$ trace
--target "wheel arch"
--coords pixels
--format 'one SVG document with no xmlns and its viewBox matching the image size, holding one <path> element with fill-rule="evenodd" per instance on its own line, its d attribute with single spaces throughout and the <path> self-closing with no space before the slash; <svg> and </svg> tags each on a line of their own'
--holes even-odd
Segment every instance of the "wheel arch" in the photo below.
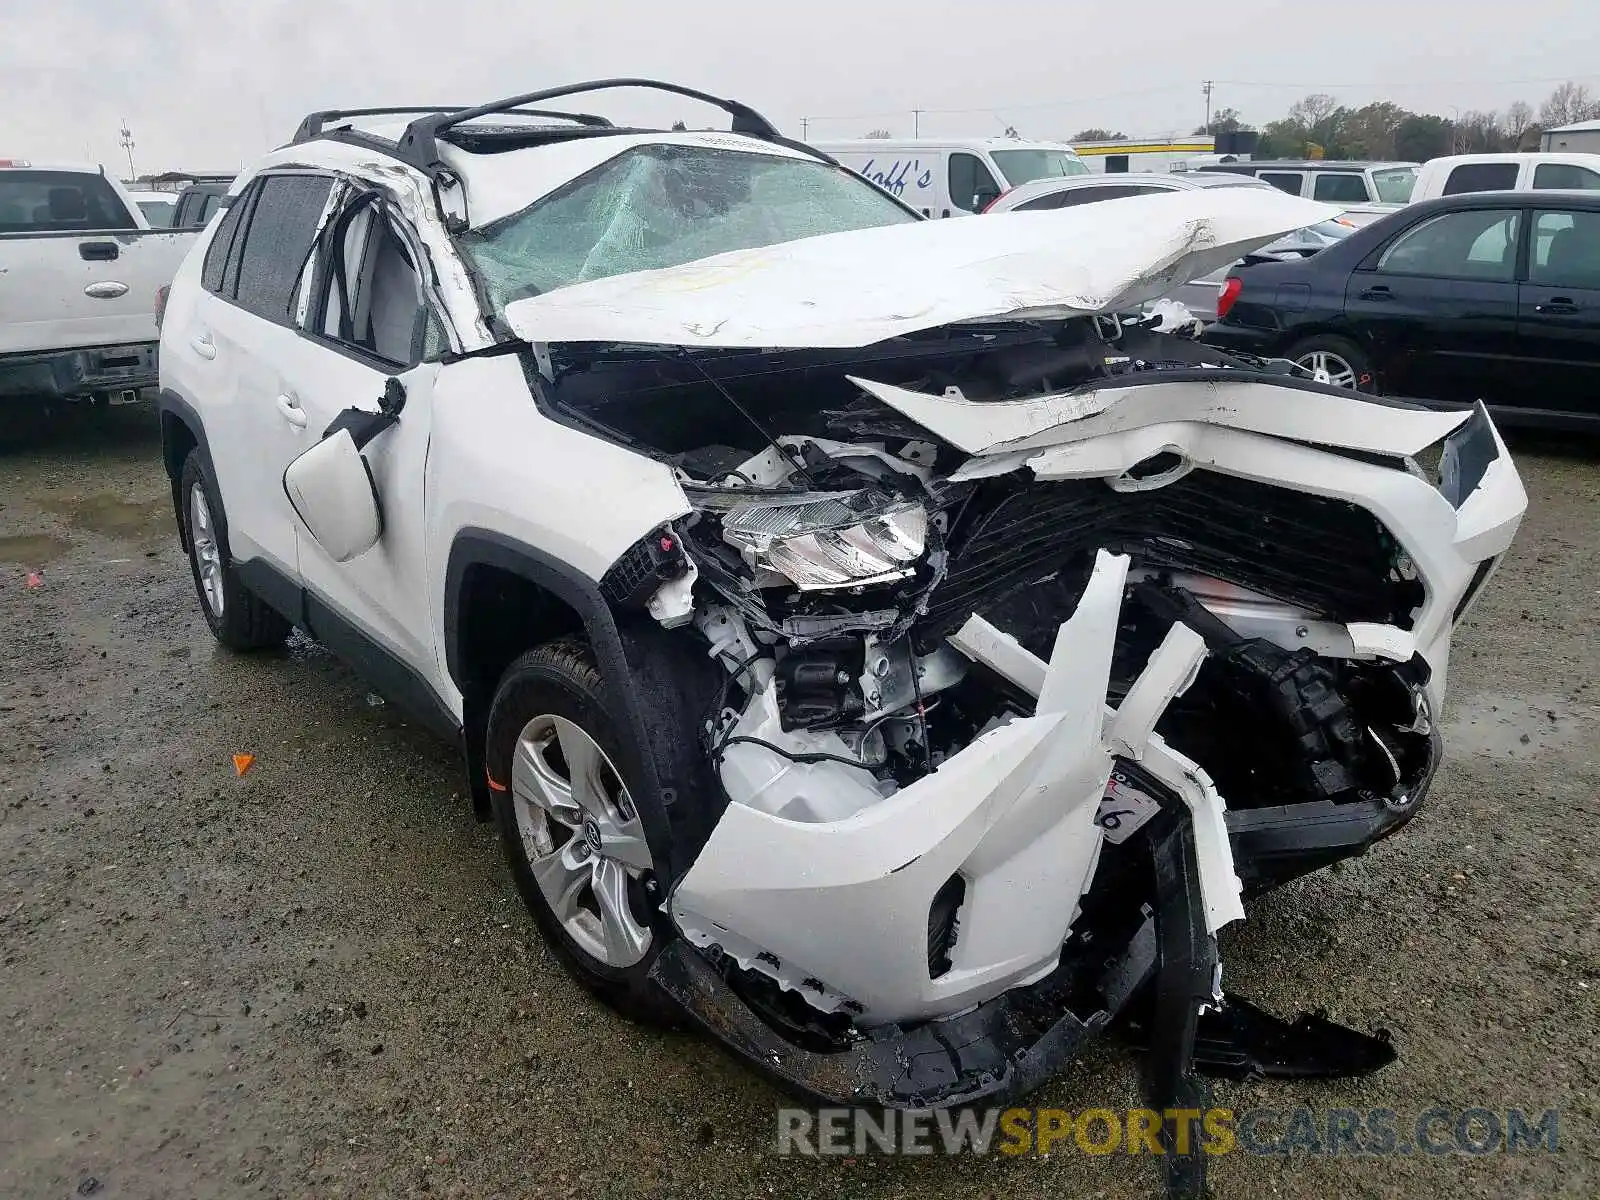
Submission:
<svg viewBox="0 0 1600 1200">
<path fill-rule="evenodd" d="M 463 740 L 475 813 L 486 820 L 492 803 L 483 750 L 489 711 L 500 676 L 514 659 L 531 647 L 567 634 L 582 632 L 614 704 L 628 744 L 623 749 L 627 767 L 638 784 L 635 801 L 664 884 L 669 885 L 685 870 L 710 830 L 705 825 L 706 806 L 679 803 L 685 788 L 705 789 L 711 777 L 695 736 L 695 721 L 715 689 L 714 667 L 681 632 L 664 631 L 653 621 L 615 612 L 594 580 L 540 550 L 489 529 L 466 528 L 452 540 L 445 576 L 442 631 L 446 669 L 462 696 Z"/>
<path fill-rule="evenodd" d="M 184 464 L 190 453 L 199 449 L 211 478 L 216 479 L 204 426 L 193 406 L 171 389 L 161 389 L 157 403 L 160 425 L 161 447 L 163 463 L 170 485 L 174 516 L 181 546 L 186 553 L 189 549 L 180 483 Z"/>
</svg>

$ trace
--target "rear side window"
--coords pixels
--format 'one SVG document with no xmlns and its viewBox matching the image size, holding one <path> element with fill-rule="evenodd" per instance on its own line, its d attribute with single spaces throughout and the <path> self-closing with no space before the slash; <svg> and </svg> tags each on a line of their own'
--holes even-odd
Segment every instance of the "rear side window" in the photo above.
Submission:
<svg viewBox="0 0 1600 1200">
<path fill-rule="evenodd" d="M 1515 189 L 1519 164 L 1511 163 L 1479 163 L 1465 164 L 1455 167 L 1447 178 L 1442 195 L 1452 195 L 1489 191 Z"/>
<path fill-rule="evenodd" d="M 1378 264 L 1378 270 L 1391 274 L 1508 282 L 1514 279 L 1520 213 L 1516 210 L 1474 210 L 1443 214 L 1428 220 L 1401 235 L 1384 253 Z"/>
<path fill-rule="evenodd" d="M 243 234 L 243 249 L 239 256 L 235 296 L 239 305 L 271 321 L 288 324 L 294 318 L 291 306 L 333 184 L 327 176 L 289 174 L 264 177 Z"/>
<path fill-rule="evenodd" d="M 1556 163 L 1543 163 L 1536 166 L 1532 187 L 1537 190 L 1600 190 L 1600 172 L 1579 165 Z"/>
<path fill-rule="evenodd" d="M 1589 290 L 1600 289 L 1600 212 L 1578 210 L 1565 212 L 1546 211 L 1536 214 L 1528 282 L 1539 286 L 1564 287 Z"/>
<path fill-rule="evenodd" d="M 1365 202 L 1368 198 L 1365 179 L 1360 174 L 1324 172 L 1315 175 L 1313 196 L 1315 200 L 1337 203 Z"/>
<path fill-rule="evenodd" d="M 2 170 L 0 174 L 0 233 L 29 233 L 128 230 L 136 228 L 134 219 L 106 179 L 100 175 L 69 171 Z"/>
<path fill-rule="evenodd" d="M 1297 196 L 1301 194 L 1303 183 L 1303 175 L 1298 172 L 1277 172 L 1263 171 L 1257 177 L 1272 186 L 1289 194 Z"/>
<path fill-rule="evenodd" d="M 202 271 L 202 285 L 207 291 L 224 296 L 225 268 L 232 248 L 236 240 L 241 219 L 248 206 L 245 202 L 245 197 L 241 196 L 230 208 L 220 224 L 208 248 Z M 230 293 L 226 298 L 232 298 Z"/>
</svg>

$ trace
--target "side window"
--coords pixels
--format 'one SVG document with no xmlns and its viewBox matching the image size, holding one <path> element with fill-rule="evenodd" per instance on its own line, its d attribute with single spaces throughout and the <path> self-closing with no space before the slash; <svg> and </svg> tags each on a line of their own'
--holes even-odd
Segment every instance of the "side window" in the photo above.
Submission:
<svg viewBox="0 0 1600 1200">
<path fill-rule="evenodd" d="M 1544 211 L 1536 214 L 1533 229 L 1533 244 L 1528 278 L 1531 284 L 1584 289 L 1600 289 L 1600 211 Z"/>
<path fill-rule="evenodd" d="M 1451 195 L 1498 190 L 1510 190 L 1515 188 L 1519 168 L 1516 162 L 1501 163 L 1470 163 L 1455 167 L 1447 178 L 1442 194 Z"/>
<path fill-rule="evenodd" d="M 207 291 L 232 299 L 231 291 L 224 291 L 225 270 L 238 234 L 241 218 L 247 206 L 243 196 L 231 207 L 219 226 L 208 247 L 202 270 L 202 285 Z"/>
<path fill-rule="evenodd" d="M 1265 171 L 1258 174 L 1258 178 L 1274 187 L 1291 195 L 1300 196 L 1303 186 L 1303 175 L 1299 172 L 1275 172 Z"/>
<path fill-rule="evenodd" d="M 985 165 L 974 155 L 958 152 L 950 155 L 948 170 L 948 182 L 951 201 L 957 207 L 969 212 L 978 210 L 1002 191 Z"/>
<path fill-rule="evenodd" d="M 1600 190 L 1600 172 L 1579 165 L 1555 163 L 1541 163 L 1536 166 L 1532 185 L 1535 190 Z"/>
<path fill-rule="evenodd" d="M 1047 194 L 1018 205 L 1012 211 L 1040 211 L 1058 209 L 1068 203 L 1068 198 L 1073 190 L 1090 190 L 1088 189 L 1068 189 Z"/>
<path fill-rule="evenodd" d="M 244 308 L 273 322 L 286 323 L 292 319 L 292 304 L 332 186 L 331 178 L 324 176 L 286 174 L 263 177 L 243 237 L 235 289 L 237 302 Z"/>
<path fill-rule="evenodd" d="M 1149 194 L 1170 189 L 1146 186 L 1117 184 L 1095 187 L 1085 187 L 1074 189 L 1066 194 L 1068 198 L 1065 203 L 1070 206 L 1138 195 Z"/>
<path fill-rule="evenodd" d="M 361 198 L 334 229 L 334 242 L 325 276 L 322 304 L 312 306 L 307 318 L 316 333 L 393 365 L 406 368 L 442 351 L 446 345 L 442 326 L 429 305 L 410 247 L 369 196 Z"/>
<path fill-rule="evenodd" d="M 1401 235 L 1383 254 L 1377 265 L 1379 271 L 1395 274 L 1510 282 L 1514 277 L 1520 213 L 1516 210 L 1476 210 L 1444 214 L 1427 221 Z"/>
<path fill-rule="evenodd" d="M 1313 199 L 1335 203 L 1360 203 L 1368 200 L 1366 180 L 1361 174 L 1332 172 L 1320 172 L 1314 175 Z"/>
</svg>

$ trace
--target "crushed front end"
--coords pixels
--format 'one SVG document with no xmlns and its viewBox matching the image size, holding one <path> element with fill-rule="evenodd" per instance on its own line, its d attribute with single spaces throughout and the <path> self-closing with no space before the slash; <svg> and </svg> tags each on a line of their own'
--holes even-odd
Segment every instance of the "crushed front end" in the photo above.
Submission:
<svg viewBox="0 0 1600 1200">
<path fill-rule="evenodd" d="M 1218 368 L 1143 331 L 1124 345 L 1114 322 L 1065 320 L 947 328 L 859 350 L 665 355 L 635 347 L 593 347 L 530 376 L 548 410 L 672 464 L 687 499 L 687 515 L 651 533 L 606 578 L 607 595 L 700 643 L 719 682 L 698 729 L 721 793 L 709 834 L 665 901 L 682 939 L 659 958 L 653 976 L 723 1040 L 788 1083 L 832 1102 L 927 1107 L 1023 1093 L 1044 1080 L 1139 996 L 1156 996 L 1146 1031 L 1176 1068 L 1156 1091 L 1179 1089 L 1196 1054 L 1197 1029 L 1226 1012 L 1214 934 L 1243 915 L 1243 897 L 1369 848 L 1418 812 L 1439 758 L 1438 729 L 1452 630 L 1509 547 L 1527 499 L 1486 411 L 1449 416 L 1345 393 L 1268 369 Z M 1346 1064 L 1388 1060 L 1353 1032 Z"/>
</svg>

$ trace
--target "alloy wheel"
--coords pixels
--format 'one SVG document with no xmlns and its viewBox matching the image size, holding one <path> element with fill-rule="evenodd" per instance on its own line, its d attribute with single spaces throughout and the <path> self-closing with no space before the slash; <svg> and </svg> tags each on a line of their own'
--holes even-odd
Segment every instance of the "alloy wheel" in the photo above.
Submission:
<svg viewBox="0 0 1600 1200">
<path fill-rule="evenodd" d="M 638 914 L 649 910 L 644 885 L 654 866 L 638 814 L 616 768 L 597 742 L 577 724 L 561 716 L 543 715 L 531 719 L 520 732 L 513 755 L 511 789 L 516 822 L 532 875 L 552 912 L 574 944 L 609 968 L 627 968 L 640 962 L 650 950 L 652 934 L 648 921 Z"/>
<path fill-rule="evenodd" d="M 1323 350 L 1316 350 L 1302 356 L 1296 360 L 1297 365 L 1310 371 L 1315 379 L 1341 388 L 1355 388 L 1357 381 L 1356 372 L 1350 363 L 1338 354 Z"/>
<path fill-rule="evenodd" d="M 202 596 L 213 617 L 221 619 L 225 608 L 225 599 L 221 553 L 213 520 L 203 486 L 197 483 L 190 490 L 189 504 L 190 516 L 190 537 L 195 566 L 199 575 Z"/>
</svg>

